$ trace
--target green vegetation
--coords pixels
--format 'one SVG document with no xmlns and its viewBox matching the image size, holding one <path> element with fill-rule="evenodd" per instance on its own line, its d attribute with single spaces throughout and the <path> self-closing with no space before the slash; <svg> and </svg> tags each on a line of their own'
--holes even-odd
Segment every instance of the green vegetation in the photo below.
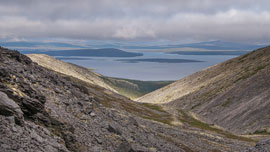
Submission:
<svg viewBox="0 0 270 152">
<path fill-rule="evenodd" d="M 178 110 L 179 114 L 180 114 L 178 119 L 182 122 L 196 128 L 200 128 L 201 129 L 210 131 L 215 132 L 219 134 L 224 135 L 225 137 L 233 139 L 240 140 L 248 142 L 256 142 L 255 140 L 248 138 L 240 136 L 235 135 L 231 133 L 214 127 L 208 124 L 198 120 L 189 115 L 182 110 L 180 109 Z"/>
<path fill-rule="evenodd" d="M 270 135 L 270 132 L 267 132 L 267 130 L 256 130 L 253 134 L 266 135 Z"/>
<path fill-rule="evenodd" d="M 164 111 L 163 108 L 157 105 L 148 103 L 142 103 L 143 106 L 144 104 L 144 106 L 157 111 L 166 113 L 165 109 Z"/>
<path fill-rule="evenodd" d="M 170 114 L 162 109 L 162 107 L 158 106 L 157 105 L 136 103 L 124 101 L 123 102 L 119 100 L 103 100 L 102 99 L 101 104 L 108 108 L 113 108 L 116 106 L 120 106 L 121 108 L 122 109 L 128 112 L 136 115 L 142 118 L 147 119 L 169 125 L 173 125 L 171 123 L 173 119 L 171 115 L 172 114 Z"/>
<path fill-rule="evenodd" d="M 135 99 L 140 97 L 146 94 L 163 87 L 170 84 L 174 82 L 175 81 L 143 81 L 126 79 L 107 77 L 103 76 L 102 79 L 114 89 L 118 91 L 121 95 L 128 97 L 131 99 Z"/>
</svg>

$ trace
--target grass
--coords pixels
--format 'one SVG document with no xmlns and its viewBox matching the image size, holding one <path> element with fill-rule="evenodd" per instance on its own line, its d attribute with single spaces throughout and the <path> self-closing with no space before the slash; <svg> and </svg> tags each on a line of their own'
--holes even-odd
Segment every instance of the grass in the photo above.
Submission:
<svg viewBox="0 0 270 152">
<path fill-rule="evenodd" d="M 170 114 L 162 109 L 160 106 L 146 103 L 142 103 L 144 104 L 140 104 L 144 107 L 142 109 L 130 106 L 131 105 L 127 106 L 124 105 L 124 107 L 126 110 L 127 111 L 136 114 L 136 115 L 145 119 L 147 119 L 159 122 L 164 124 L 171 125 L 172 125 L 173 118 L 172 118 L 171 114 Z"/>
<path fill-rule="evenodd" d="M 160 106 L 146 103 L 137 103 L 129 101 L 125 101 L 120 99 L 111 99 L 107 97 L 103 96 L 103 99 L 99 101 L 102 105 L 108 108 L 112 108 L 119 109 L 119 108 L 129 113 L 135 114 L 137 116 L 142 118 L 147 119 L 165 124 L 170 125 L 172 125 L 172 123 L 171 123 L 173 120 L 172 116 L 161 107 Z"/>
<path fill-rule="evenodd" d="M 160 106 L 154 104 L 146 103 L 142 103 L 143 106 L 144 104 L 144 106 L 157 111 L 167 113 L 164 109 L 163 111 L 163 108 Z"/>
<path fill-rule="evenodd" d="M 265 135 L 270 135 L 270 132 L 268 132 L 265 130 L 257 130 L 252 134 Z"/>
<path fill-rule="evenodd" d="M 179 118 L 179 120 L 193 127 L 214 132 L 215 132 L 224 136 L 228 138 L 233 139 L 249 142 L 258 142 L 252 139 L 240 136 L 235 135 L 231 133 L 214 127 L 208 124 L 203 122 L 196 119 L 191 116 L 190 116 L 183 111 L 184 110 L 179 109 L 178 112 L 182 115 Z"/>
<path fill-rule="evenodd" d="M 120 94 L 129 98 L 134 99 L 138 98 L 146 94 L 156 90 L 170 84 L 174 82 L 175 81 L 146 81 L 134 80 L 118 78 L 107 77 L 103 76 L 102 79 L 114 89 L 118 91 Z"/>
<path fill-rule="evenodd" d="M 193 152 L 193 150 L 192 150 L 187 146 L 179 142 L 176 142 L 178 141 L 169 136 L 163 135 L 165 134 L 158 133 L 158 137 L 159 136 L 164 139 L 170 143 L 173 143 L 179 147 L 180 147 L 186 152 Z"/>
</svg>

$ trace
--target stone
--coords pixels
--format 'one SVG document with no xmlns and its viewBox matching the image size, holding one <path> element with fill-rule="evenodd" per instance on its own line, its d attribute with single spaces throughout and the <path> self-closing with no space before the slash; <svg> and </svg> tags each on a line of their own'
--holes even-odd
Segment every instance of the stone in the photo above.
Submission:
<svg viewBox="0 0 270 152">
<path fill-rule="evenodd" d="M 103 151 L 101 147 L 95 146 L 91 149 L 91 151 L 96 152 L 102 152 Z"/>
<path fill-rule="evenodd" d="M 125 141 L 122 141 L 120 145 L 119 145 L 115 151 L 116 152 L 135 152 L 132 148 L 130 144 L 129 145 L 128 141 L 124 140 Z"/>
<path fill-rule="evenodd" d="M 129 118 L 129 123 L 137 127 L 139 126 L 139 125 L 136 119 L 132 117 Z"/>
<path fill-rule="evenodd" d="M 88 118 L 88 116 L 84 115 L 83 115 L 79 118 L 82 120 L 87 120 Z"/>
<path fill-rule="evenodd" d="M 17 103 L 9 98 L 5 93 L 1 92 L 0 93 L 0 114 L 6 116 L 18 115 L 22 115 L 23 113 Z"/>
<path fill-rule="evenodd" d="M 95 136 L 98 137 L 101 135 L 97 132 L 95 132 Z"/>
<path fill-rule="evenodd" d="M 10 149 L 10 146 L 6 144 L 1 144 L 0 147 L 7 150 L 8 149 Z"/>
<path fill-rule="evenodd" d="M 109 125 L 107 130 L 110 132 L 120 135 L 122 134 L 120 128 L 118 126 L 111 124 Z"/>
<path fill-rule="evenodd" d="M 24 122 L 23 113 L 21 109 L 17 103 L 11 99 L 4 93 L 0 91 L 0 115 L 9 116 L 15 116 L 15 123 L 19 125 L 23 126 Z"/>
<path fill-rule="evenodd" d="M 56 152 L 59 151 L 50 145 L 46 145 L 44 148 L 44 152 Z"/>
<path fill-rule="evenodd" d="M 99 138 L 95 138 L 98 144 L 102 144 L 102 140 Z"/>
<path fill-rule="evenodd" d="M 13 132 L 17 132 L 19 130 L 17 128 L 13 126 L 12 129 Z"/>
<path fill-rule="evenodd" d="M 30 116 L 42 111 L 44 109 L 44 105 L 37 100 L 32 98 L 31 100 L 30 98 L 28 99 L 24 98 L 22 102 L 22 104 L 24 108 L 25 109 L 23 109 L 26 114 Z"/>
<path fill-rule="evenodd" d="M 40 143 L 41 143 L 45 140 L 34 131 L 32 131 L 30 136 L 31 136 L 32 139 L 34 139 Z"/>
<path fill-rule="evenodd" d="M 95 117 L 96 115 L 93 111 L 92 113 L 91 111 L 90 116 Z"/>
</svg>

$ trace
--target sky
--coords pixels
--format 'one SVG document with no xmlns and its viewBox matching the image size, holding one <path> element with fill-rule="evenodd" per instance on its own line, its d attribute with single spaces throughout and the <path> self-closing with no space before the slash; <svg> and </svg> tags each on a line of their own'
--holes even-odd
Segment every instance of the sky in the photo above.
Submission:
<svg viewBox="0 0 270 152">
<path fill-rule="evenodd" d="M 217 40 L 262 44 L 270 42 L 270 0 L 0 0 L 0 40 L 51 39 L 86 40 L 105 40 L 128 41 L 157 41 L 186 42 L 208 41 Z"/>
</svg>

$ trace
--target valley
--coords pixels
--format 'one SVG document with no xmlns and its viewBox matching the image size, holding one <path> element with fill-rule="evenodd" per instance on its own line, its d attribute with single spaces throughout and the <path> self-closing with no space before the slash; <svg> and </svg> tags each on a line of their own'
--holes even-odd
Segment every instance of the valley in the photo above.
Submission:
<svg viewBox="0 0 270 152">
<path fill-rule="evenodd" d="M 224 1 L 212 0 L 59 0 L 0 0 L 0 152 L 270 152 L 270 29 L 270 1 L 264 0 L 257 1 L 251 0 L 228 0 Z"/>
<path fill-rule="evenodd" d="M 7 144 L 10 148 L 18 146 L 17 143 L 21 143 L 23 138 L 31 134 L 32 138 L 24 139 L 24 145 L 27 149 L 38 142 L 46 145 L 44 149 L 56 151 L 144 151 L 213 151 L 243 151 L 247 150 L 256 152 L 260 149 L 264 149 L 269 137 L 267 128 L 269 121 L 267 121 L 268 89 L 268 47 L 266 47 L 237 58 L 232 59 L 199 72 L 175 82 L 164 82 L 142 81 L 114 78 L 103 76 L 89 69 L 61 61 L 47 55 L 37 54 L 22 55 L 18 52 L 2 48 L 0 52 L 1 76 L 0 96 L 1 102 L 0 106 L 1 112 L 1 133 L 3 137 L 0 142 Z M 248 103 L 254 103 L 254 99 L 258 102 L 255 110 L 246 103 L 250 110 L 246 114 L 253 113 L 253 115 L 247 115 L 250 119 L 242 119 L 235 112 L 231 113 L 229 107 L 243 107 L 241 100 L 250 99 Z M 230 89 L 236 89 L 233 96 L 239 100 L 224 98 L 229 95 Z M 238 121 L 224 119 L 225 114 L 239 117 Z M 249 83 L 245 81 L 258 78 L 262 81 L 257 83 Z M 253 121 L 253 117 L 258 120 L 252 125 L 243 125 L 249 121 Z M 221 108 L 218 114 L 211 115 L 215 108 Z M 23 133 L 9 131 L 10 126 Z M 240 74 L 238 69 L 245 69 L 246 67 L 250 69 Z M 241 91 L 250 90 L 246 98 Z M 251 89 L 262 90 L 260 94 Z M 12 143 L 12 136 L 16 137 L 16 141 Z M 215 106 L 216 99 L 221 106 Z M 228 126 L 224 125 L 219 121 L 225 121 Z M 13 103 L 13 108 L 5 105 Z M 257 105 L 263 102 L 262 107 Z M 130 100 L 135 98 L 137 102 Z M 240 131 L 240 127 L 245 129 Z M 258 146 L 254 147 L 257 142 Z"/>
</svg>

